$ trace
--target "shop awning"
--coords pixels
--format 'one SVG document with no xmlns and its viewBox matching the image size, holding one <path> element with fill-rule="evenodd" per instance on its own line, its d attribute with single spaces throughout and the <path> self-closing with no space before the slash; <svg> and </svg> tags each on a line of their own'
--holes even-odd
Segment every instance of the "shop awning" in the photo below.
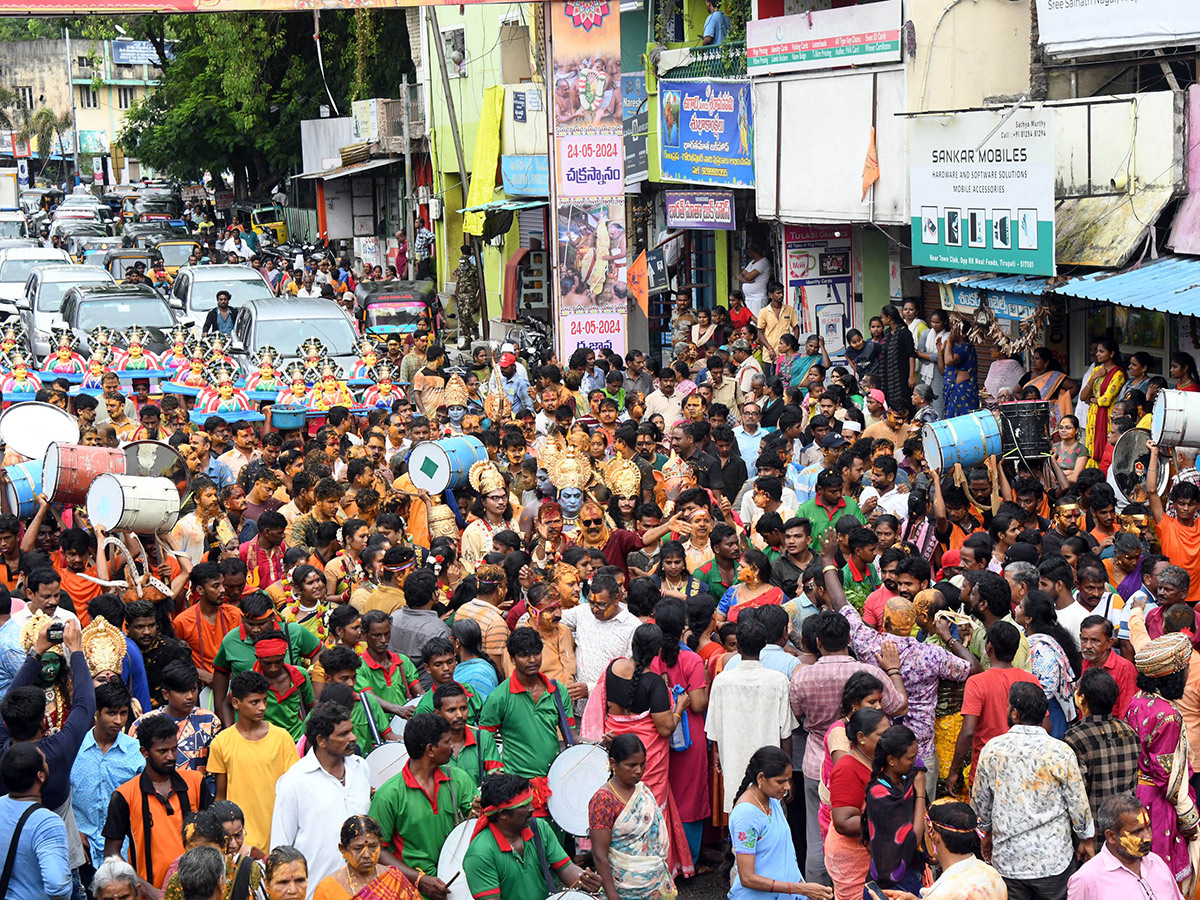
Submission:
<svg viewBox="0 0 1200 900">
<path fill-rule="evenodd" d="M 1002 275 L 963 270 L 944 270 L 920 276 L 920 280 L 942 284 L 953 284 L 961 287 L 1011 293 L 1035 295 L 1045 292 L 1048 279 L 1037 277 Z"/>
<path fill-rule="evenodd" d="M 487 203 L 469 207 L 458 210 L 459 213 L 476 212 L 517 211 L 531 208 L 548 206 L 548 200 L 529 200 L 501 199 L 491 201 Z"/>
<path fill-rule="evenodd" d="M 1200 315 L 1200 259 L 1174 256 L 1168 256 L 1124 272 L 1099 272 L 1072 279 L 1054 290 L 1057 294 L 1130 307 L 1144 308 L 1179 315 Z"/>
<path fill-rule="evenodd" d="M 296 178 L 308 180 L 313 179 L 331 180 L 359 174 L 375 169 L 403 161 L 403 157 L 372 159 L 364 162 L 352 164 L 331 169 L 299 174 Z"/>
<path fill-rule="evenodd" d="M 1149 188 L 1135 193 L 1100 197 L 1085 197 L 1059 201 L 1056 208 L 1056 261 L 1059 266 L 1075 265 L 1117 268 L 1125 265 L 1137 249 L 1144 243 L 1147 233 L 1173 195 L 1172 188 Z"/>
</svg>

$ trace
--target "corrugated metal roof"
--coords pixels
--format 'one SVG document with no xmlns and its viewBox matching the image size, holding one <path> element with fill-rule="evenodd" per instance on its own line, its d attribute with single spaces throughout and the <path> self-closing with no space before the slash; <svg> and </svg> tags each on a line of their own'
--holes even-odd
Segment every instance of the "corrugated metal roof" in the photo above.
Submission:
<svg viewBox="0 0 1200 900">
<path fill-rule="evenodd" d="M 1173 193 L 1172 188 L 1149 188 L 1135 193 L 1101 197 L 1085 197 L 1059 201 L 1056 207 L 1056 261 L 1059 266 L 1077 265 L 1116 268 L 1124 266 L 1144 241 L 1149 228 L 1154 224 Z"/>
<path fill-rule="evenodd" d="M 920 276 L 920 280 L 943 284 L 955 284 L 962 287 L 1030 295 L 1039 295 L 1045 291 L 1048 279 L 1044 278 L 1019 275 L 1002 275 L 962 270 L 943 270 Z"/>
<path fill-rule="evenodd" d="M 1072 279 L 1056 289 L 1056 293 L 1086 299 L 1183 315 L 1200 315 L 1200 259 L 1168 256 L 1124 272 L 1099 272 Z"/>
<path fill-rule="evenodd" d="M 404 162 L 402 157 L 372 159 L 326 170 L 299 174 L 295 178 L 308 180 L 315 179 L 331 180 L 358 174 L 381 167 Z"/>
</svg>

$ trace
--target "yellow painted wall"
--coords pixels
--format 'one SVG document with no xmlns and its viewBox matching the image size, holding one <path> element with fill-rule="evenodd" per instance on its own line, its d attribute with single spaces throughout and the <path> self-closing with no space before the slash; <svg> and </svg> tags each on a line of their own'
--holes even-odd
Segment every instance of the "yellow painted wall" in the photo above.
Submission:
<svg viewBox="0 0 1200 900">
<path fill-rule="evenodd" d="M 1029 89 L 1031 0 L 1016 2 L 961 0 L 944 14 L 950 0 L 909 0 L 907 6 L 917 37 L 916 59 L 909 64 L 908 107 L 911 111 L 978 107 L 987 98 L 1020 94 Z M 922 100 L 922 80 L 932 52 L 927 83 Z"/>
</svg>

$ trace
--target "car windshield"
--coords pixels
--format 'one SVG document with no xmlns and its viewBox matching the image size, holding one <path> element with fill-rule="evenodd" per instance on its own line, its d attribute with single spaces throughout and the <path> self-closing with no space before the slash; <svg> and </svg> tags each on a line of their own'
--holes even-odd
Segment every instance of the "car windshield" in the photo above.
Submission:
<svg viewBox="0 0 1200 900">
<path fill-rule="evenodd" d="M 0 237 L 7 238 L 17 238 L 25 236 L 27 228 L 24 221 L 12 220 L 0 221 Z"/>
<path fill-rule="evenodd" d="M 283 216 L 279 207 L 273 206 L 256 209 L 252 214 L 252 219 L 255 224 L 262 224 L 278 222 L 283 220 Z"/>
<path fill-rule="evenodd" d="M 90 277 L 80 275 L 69 281 L 55 282 L 43 280 L 38 295 L 37 310 L 44 312 L 57 312 L 61 307 L 62 300 L 66 292 L 73 287 L 83 284 L 96 283 L 109 283 L 108 279 L 94 276 Z"/>
<path fill-rule="evenodd" d="M 110 274 L 117 280 L 123 279 L 139 262 L 148 267 L 148 262 L 145 257 L 139 256 L 137 257 L 117 257 L 112 259 L 109 268 Z"/>
<path fill-rule="evenodd" d="M 426 326 L 426 309 L 423 303 L 408 301 L 383 301 L 381 302 L 371 302 L 367 310 L 368 327 L 375 333 L 400 332 L 412 332 Z"/>
<path fill-rule="evenodd" d="M 273 296 L 271 290 L 258 275 L 252 278 L 197 280 L 192 289 L 191 307 L 197 311 L 207 311 L 216 308 L 216 295 L 218 291 L 225 290 L 231 294 L 231 306 L 238 307 L 251 300 Z"/>
<path fill-rule="evenodd" d="M 121 331 L 133 323 L 149 327 L 169 328 L 174 324 L 168 308 L 161 299 L 145 297 L 128 297 L 89 301 L 79 304 L 77 328 L 86 333 L 101 325 Z"/>
<path fill-rule="evenodd" d="M 166 244 L 158 246 L 156 250 L 161 255 L 166 266 L 182 266 L 186 264 L 192 252 L 196 248 L 196 244 L 184 243 L 178 244 Z"/>
<path fill-rule="evenodd" d="M 317 337 L 323 342 L 332 356 L 351 354 L 355 338 L 354 330 L 347 319 L 340 317 L 308 318 L 302 321 L 287 319 L 261 319 L 257 322 L 254 342 L 256 347 L 268 345 L 278 348 L 288 354 L 308 337 Z"/>
<path fill-rule="evenodd" d="M 64 258 L 56 256 L 51 258 L 32 258 L 10 259 L 0 264 L 0 283 L 25 282 L 35 266 L 43 265 L 50 262 L 57 263 L 65 262 Z"/>
</svg>

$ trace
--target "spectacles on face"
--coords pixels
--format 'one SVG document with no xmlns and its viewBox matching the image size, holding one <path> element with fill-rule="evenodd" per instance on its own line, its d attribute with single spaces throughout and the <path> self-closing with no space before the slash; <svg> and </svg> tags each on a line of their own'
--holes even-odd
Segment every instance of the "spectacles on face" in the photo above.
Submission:
<svg viewBox="0 0 1200 900">
<path fill-rule="evenodd" d="M 581 524 L 585 526 L 598 526 L 603 524 L 603 519 L 581 519 Z"/>
</svg>

